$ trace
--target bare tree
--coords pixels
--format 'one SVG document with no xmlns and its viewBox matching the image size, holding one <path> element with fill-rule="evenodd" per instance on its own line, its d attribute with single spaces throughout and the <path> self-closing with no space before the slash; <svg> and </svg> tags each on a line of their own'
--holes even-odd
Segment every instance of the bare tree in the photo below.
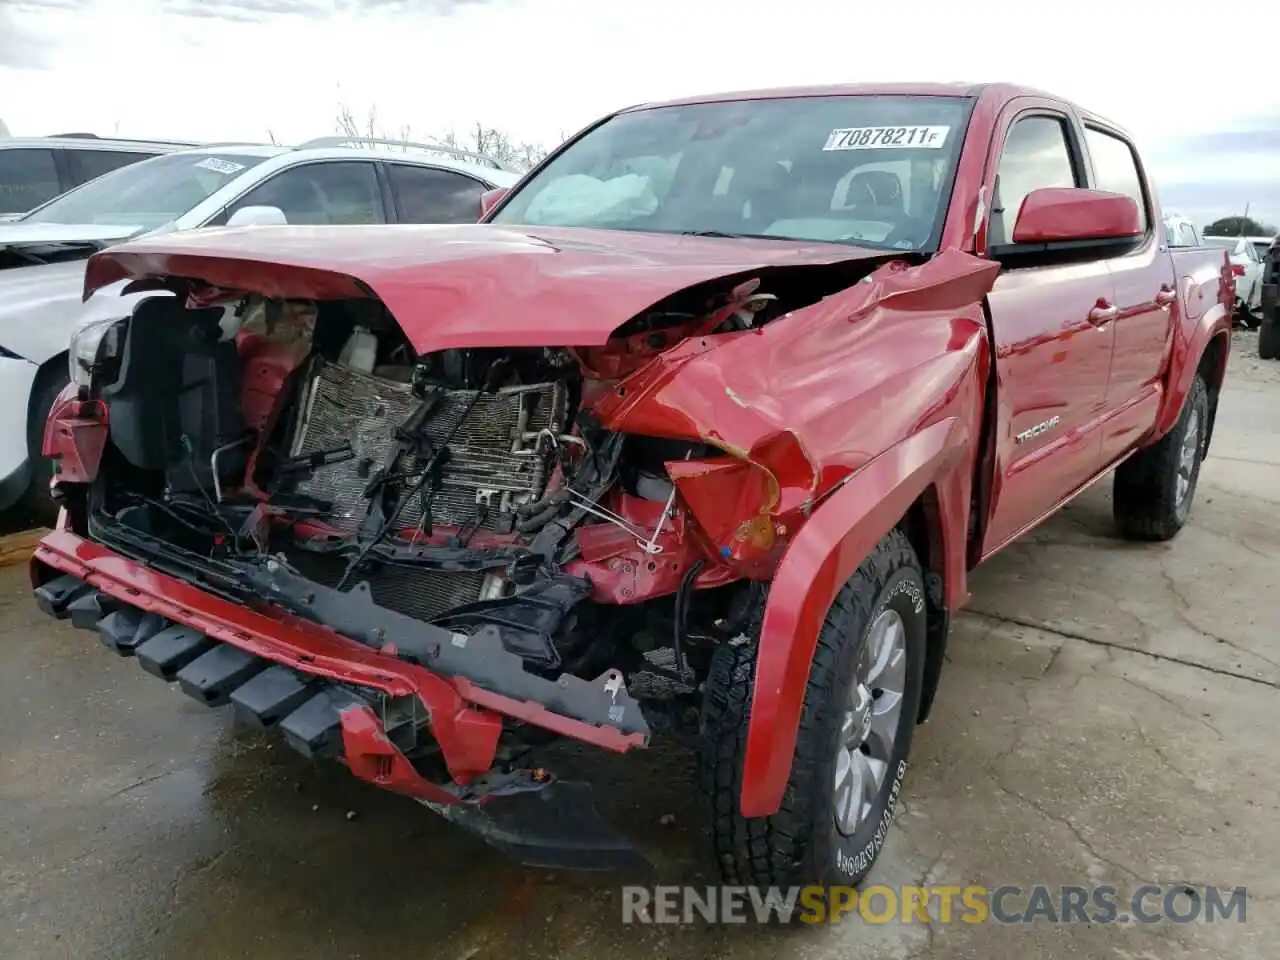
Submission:
<svg viewBox="0 0 1280 960">
<path fill-rule="evenodd" d="M 446 145 L 486 155 L 504 163 L 526 170 L 540 162 L 550 152 L 543 145 L 524 141 L 516 142 L 505 132 L 478 122 L 466 137 L 459 137 L 454 131 L 450 131 L 439 139 Z"/>
<path fill-rule="evenodd" d="M 338 133 L 354 138 L 383 138 L 378 125 L 376 107 L 370 107 L 363 124 L 357 120 L 353 110 L 344 103 L 339 105 L 338 113 L 335 121 Z M 384 139 L 395 139 L 388 137 Z"/>
<path fill-rule="evenodd" d="M 462 136 L 451 130 L 441 135 L 427 136 L 424 142 L 480 154 L 521 170 L 527 170 L 542 160 L 549 151 L 544 145 L 526 141 L 516 141 L 503 131 L 477 122 L 474 128 Z M 346 103 L 340 103 L 335 121 L 337 133 L 354 138 L 383 139 L 407 144 L 414 139 L 410 125 L 403 125 L 393 134 L 379 123 L 376 107 L 370 107 L 363 121 L 359 120 L 353 110 Z"/>
</svg>

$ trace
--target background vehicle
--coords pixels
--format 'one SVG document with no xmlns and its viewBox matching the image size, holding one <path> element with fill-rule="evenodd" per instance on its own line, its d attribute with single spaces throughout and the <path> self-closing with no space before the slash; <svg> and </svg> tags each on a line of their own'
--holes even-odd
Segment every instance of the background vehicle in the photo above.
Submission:
<svg viewBox="0 0 1280 960">
<path fill-rule="evenodd" d="M 915 725 L 927 716 L 942 668 L 950 615 L 969 599 L 967 572 L 1114 469 L 1115 521 L 1127 538 L 1167 541 L 1187 522 L 1230 351 L 1231 274 L 1222 249 L 1167 249 L 1155 194 L 1129 137 L 1104 119 L 1040 92 L 1007 86 L 903 84 L 751 92 L 635 107 L 605 118 L 565 145 L 504 197 L 488 195 L 485 223 L 428 229 L 314 228 L 143 238 L 93 256 L 85 289 L 139 281 L 172 292 L 78 330 L 72 346 L 77 382 L 55 404 L 46 437 L 65 514 L 32 558 L 37 601 L 207 704 L 229 703 L 310 756 L 339 756 L 358 778 L 414 797 L 533 863 L 617 863 L 629 848 L 596 819 L 583 785 L 557 781 L 540 749 L 560 736 L 625 753 L 667 730 L 696 736 L 717 859 L 728 880 L 755 884 L 858 883 L 877 859 L 901 789 Z"/>
<path fill-rule="evenodd" d="M 1256 236 L 1249 236 L 1244 238 L 1253 246 L 1259 260 L 1264 261 L 1270 248 L 1275 239 L 1274 237 Z"/>
<path fill-rule="evenodd" d="M 101 138 L 91 134 L 68 134 L 57 136 L 30 138 L 0 137 L 0 222 L 6 222 L 58 195 L 110 171 L 154 156 L 197 145 L 189 142 L 116 139 Z"/>
<path fill-rule="evenodd" d="M 1280 294 L 1280 235 L 1269 246 L 1264 258 L 1263 270 L 1262 317 L 1259 332 L 1258 350 L 1261 359 L 1280 359 L 1280 306 L 1277 299 Z"/>
<path fill-rule="evenodd" d="M 1178 213 L 1166 211 L 1163 217 L 1166 241 L 1170 247 L 1186 248 L 1203 246 L 1204 242 L 1194 222 Z"/>
<path fill-rule="evenodd" d="M 1202 239 L 1205 245 L 1227 250 L 1233 274 L 1237 316 L 1246 327 L 1257 328 L 1261 318 L 1262 272 L 1262 255 L 1252 238 L 1206 236 Z"/>
<path fill-rule="evenodd" d="M 66 349 L 74 325 L 97 316 L 96 310 L 119 310 L 118 290 L 104 291 L 86 306 L 81 303 L 84 259 L 106 245 L 150 232 L 159 234 L 241 222 L 307 224 L 457 223 L 477 220 L 481 194 L 496 186 L 511 186 L 519 177 L 488 158 L 433 145 L 327 137 L 293 148 L 274 146 L 213 146 L 173 153 L 119 169 L 40 206 L 10 224 L 0 224 L 0 511 L 22 500 L 22 508 L 51 519 L 54 507 L 46 496 L 52 467 L 38 457 L 42 428 L 54 397 L 68 381 Z"/>
</svg>

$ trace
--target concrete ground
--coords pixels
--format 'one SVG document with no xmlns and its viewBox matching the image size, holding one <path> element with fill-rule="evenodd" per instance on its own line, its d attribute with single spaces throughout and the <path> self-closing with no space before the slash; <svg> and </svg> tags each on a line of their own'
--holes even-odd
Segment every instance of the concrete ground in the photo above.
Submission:
<svg viewBox="0 0 1280 960">
<path fill-rule="evenodd" d="M 1184 925 L 867 925 L 856 919 L 834 927 L 770 933 L 751 927 L 623 927 L 616 880 L 521 870 L 411 802 L 357 784 L 336 766 L 311 766 L 274 741 L 234 732 L 225 711 L 211 712 L 104 651 L 90 636 L 46 621 L 30 601 L 21 568 L 0 571 L 0 919 L 4 957 L 401 958 L 767 958 L 973 958 L 1082 957 L 1133 960 L 1272 956 L 1280 925 L 1280 828 L 1274 718 L 1280 708 L 1280 364 L 1258 362 L 1254 337 L 1240 334 L 1191 524 L 1172 545 L 1136 546 L 1112 538 L 1109 484 L 1102 484 L 975 575 L 973 608 L 958 619 L 936 715 L 918 734 L 902 807 L 872 881 L 889 884 L 1113 884 L 1125 891 L 1141 883 L 1249 886 L 1246 922 Z M 660 883 L 712 882 L 688 757 L 671 749 L 634 761 L 593 760 L 606 814 L 627 825 L 656 864 Z"/>
</svg>

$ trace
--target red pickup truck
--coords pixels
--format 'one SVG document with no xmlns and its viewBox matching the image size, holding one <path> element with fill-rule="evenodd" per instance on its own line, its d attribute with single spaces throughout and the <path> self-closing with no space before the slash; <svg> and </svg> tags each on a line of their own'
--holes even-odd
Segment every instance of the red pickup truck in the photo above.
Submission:
<svg viewBox="0 0 1280 960">
<path fill-rule="evenodd" d="M 1168 540 L 1187 522 L 1227 365 L 1232 283 L 1224 251 L 1167 249 L 1156 196 L 1132 142 L 1119 127 L 1051 95 L 1010 86 L 896 85 L 761 91 L 631 107 L 588 127 L 506 193 L 487 194 L 475 226 L 219 228 L 116 246 L 88 261 L 84 295 L 120 280 L 154 293 L 125 316 L 83 326 L 72 343 L 73 382 L 55 405 L 44 437 L 62 515 L 31 561 L 37 602 L 196 698 L 277 730 L 304 755 L 339 759 L 360 779 L 410 796 L 531 863 L 598 868 L 632 861 L 635 851 L 595 813 L 588 785 L 556 777 L 553 743 L 566 738 L 625 753 L 666 734 L 696 741 L 716 854 L 728 881 L 856 883 L 877 859 L 903 780 L 914 727 L 927 716 L 942 669 L 950 616 L 968 600 L 967 572 L 1113 470 L 1117 528 L 1130 539 Z"/>
</svg>

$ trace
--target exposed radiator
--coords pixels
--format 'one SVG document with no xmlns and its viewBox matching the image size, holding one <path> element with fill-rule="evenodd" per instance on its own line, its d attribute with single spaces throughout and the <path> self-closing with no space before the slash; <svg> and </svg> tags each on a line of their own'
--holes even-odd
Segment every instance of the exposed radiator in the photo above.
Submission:
<svg viewBox="0 0 1280 960">
<path fill-rule="evenodd" d="M 504 388 L 494 394 L 483 394 L 449 443 L 450 456 L 441 472 L 441 483 L 431 499 L 431 520 L 435 525 L 460 526 L 476 521 L 480 502 L 489 504 L 482 527 L 492 529 L 500 527 L 502 515 L 521 503 L 542 496 L 548 478 L 549 455 L 534 455 L 537 434 L 547 429 L 558 435 L 564 430 L 567 413 L 567 394 L 563 383 L 550 383 Z M 311 477 L 297 485 L 297 493 L 333 503 L 331 522 L 340 529 L 355 529 L 365 516 L 368 504 L 363 495 L 370 472 L 382 466 L 393 440 L 393 431 L 410 416 L 417 404 L 409 385 L 356 371 L 336 364 L 324 364 L 305 388 L 290 447 L 293 457 L 338 448 L 350 441 L 356 458 L 317 469 Z M 461 419 L 476 391 L 449 391 L 433 412 L 423 431 L 439 445 Z M 421 498 L 416 496 L 400 514 L 405 527 L 421 520 Z M 411 473 L 418 465 L 410 461 L 402 466 Z"/>
<path fill-rule="evenodd" d="M 357 574 L 355 582 L 368 580 L 373 600 L 376 604 L 409 616 L 425 620 L 432 619 L 458 606 L 480 599 L 487 575 L 479 571 L 457 572 L 432 571 L 402 567 L 382 566 Z M 330 587 L 336 586 L 345 569 L 346 561 L 340 557 L 285 550 L 288 559 L 302 575 Z"/>
</svg>

